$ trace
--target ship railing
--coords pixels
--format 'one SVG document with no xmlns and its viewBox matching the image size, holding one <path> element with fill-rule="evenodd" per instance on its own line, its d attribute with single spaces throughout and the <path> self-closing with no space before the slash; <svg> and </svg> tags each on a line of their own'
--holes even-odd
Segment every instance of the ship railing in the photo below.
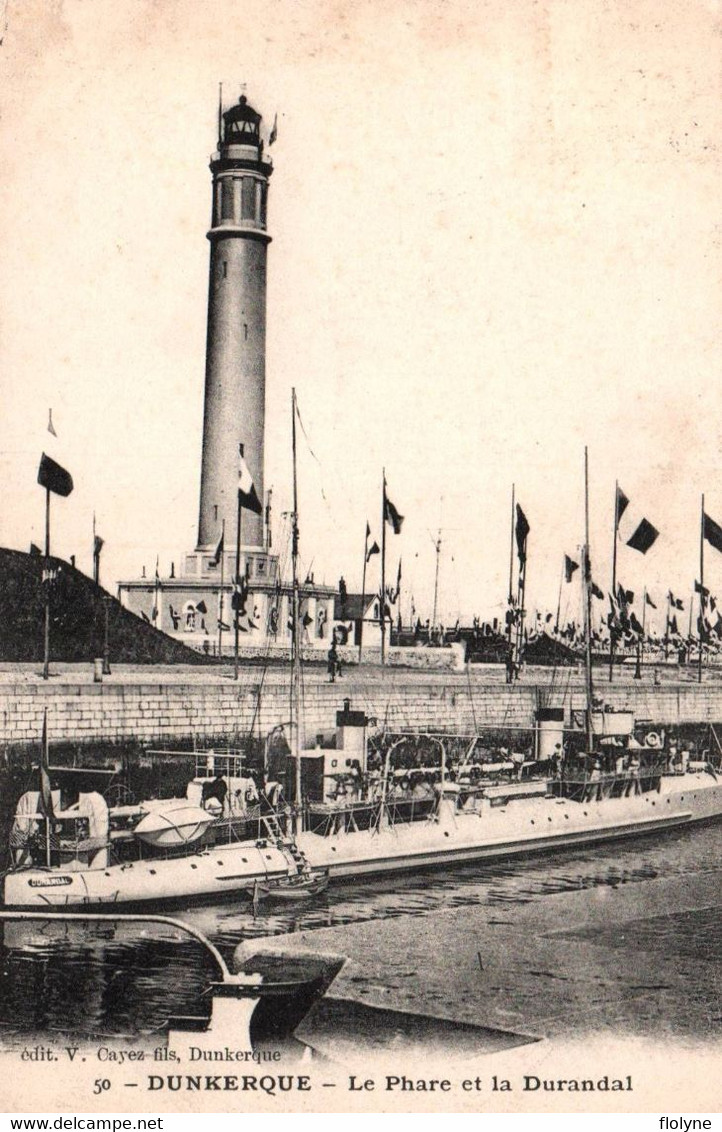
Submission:
<svg viewBox="0 0 722 1132">
<path fill-rule="evenodd" d="M 658 768 L 642 768 L 638 771 L 628 770 L 621 772 L 610 772 L 564 775 L 550 779 L 548 785 L 552 796 L 580 802 L 599 801 L 610 798 L 626 797 L 659 791 L 661 787 L 662 769 Z"/>
</svg>

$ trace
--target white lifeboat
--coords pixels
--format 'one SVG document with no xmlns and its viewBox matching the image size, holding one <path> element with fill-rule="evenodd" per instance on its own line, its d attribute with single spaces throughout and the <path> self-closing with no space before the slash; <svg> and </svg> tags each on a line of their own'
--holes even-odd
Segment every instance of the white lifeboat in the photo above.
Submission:
<svg viewBox="0 0 722 1132">
<path fill-rule="evenodd" d="M 146 843 L 160 847 L 176 847 L 192 843 L 200 839 L 215 820 L 214 815 L 199 807 L 183 802 L 178 802 L 167 808 L 158 808 L 147 814 L 134 829 L 135 836 Z"/>
</svg>

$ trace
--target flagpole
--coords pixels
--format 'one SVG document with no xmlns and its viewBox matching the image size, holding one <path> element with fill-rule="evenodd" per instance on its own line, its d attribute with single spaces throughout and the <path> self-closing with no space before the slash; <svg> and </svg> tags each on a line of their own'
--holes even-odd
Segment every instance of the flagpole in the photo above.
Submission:
<svg viewBox="0 0 722 1132">
<path fill-rule="evenodd" d="M 703 639 L 705 600 L 704 587 L 704 492 L 701 497 L 700 536 L 700 576 L 699 627 L 699 646 L 698 669 L 698 683 L 702 683 L 703 655 Z"/>
<path fill-rule="evenodd" d="M 555 627 L 555 633 L 557 636 L 559 632 L 560 616 L 561 604 L 562 588 L 566 572 L 565 563 L 565 559 L 563 556 L 562 569 L 560 579 Z"/>
<path fill-rule="evenodd" d="M 50 510 L 50 489 L 46 487 L 45 530 L 45 583 L 44 636 L 44 650 L 43 679 L 49 679 L 50 629 Z"/>
<path fill-rule="evenodd" d="M 236 583 L 234 594 L 235 599 L 234 620 L 234 680 L 239 680 L 239 625 L 241 582 L 240 568 L 241 558 L 241 538 L 242 516 L 241 493 L 240 486 L 237 492 L 237 516 L 236 539 L 235 570 L 235 579 Z M 243 445 L 239 445 L 240 456 L 243 457 Z"/>
<path fill-rule="evenodd" d="M 50 783 L 48 770 L 49 760 L 48 750 L 49 751 L 47 720 L 47 707 L 44 707 L 44 713 L 41 758 L 41 796 L 43 799 L 43 808 L 45 811 L 45 829 L 46 867 L 51 868 L 51 839 L 50 816 L 47 810 L 46 801 L 44 797 L 45 792 L 44 785 L 44 776 L 47 775 L 47 781 L 48 791 L 50 795 L 50 804 L 52 808 L 52 793 L 50 789 Z"/>
<path fill-rule="evenodd" d="M 382 468 L 382 533 L 381 538 L 382 542 L 381 551 L 381 589 L 380 612 L 381 640 L 381 665 L 385 667 L 385 569 L 386 547 L 386 489 L 385 468 Z"/>
<path fill-rule="evenodd" d="M 591 574 L 589 540 L 589 496 L 588 473 L 588 449 L 585 445 L 584 457 L 585 542 L 584 553 L 584 607 L 586 651 L 587 735 L 588 748 L 591 753 L 593 742 L 593 722 L 592 718 L 593 700 L 591 631 L 591 599 L 590 584 Z M 615 515 L 616 513 L 616 496 L 615 498 Z"/>
<path fill-rule="evenodd" d="M 509 567 L 508 608 L 508 623 L 507 627 L 508 643 L 510 660 L 513 661 L 512 633 L 513 629 L 513 575 L 514 553 L 514 526 L 515 504 L 515 484 L 512 484 L 511 514 L 510 533 L 510 562 Z"/>
<path fill-rule="evenodd" d="M 646 585 L 643 589 L 642 624 L 642 628 L 641 637 L 638 636 L 636 661 L 634 679 L 642 679 L 642 671 L 644 644 L 646 625 L 646 614 L 647 596 Z"/>
<path fill-rule="evenodd" d="M 617 550 L 619 517 L 618 513 L 619 509 L 619 487 L 618 480 L 615 480 L 614 507 L 613 534 L 612 577 L 612 594 L 615 600 L 617 596 L 616 586 L 617 564 Z M 610 626 L 610 650 L 609 673 L 609 682 L 613 682 L 614 666 L 615 644 L 615 625 Z"/>
<path fill-rule="evenodd" d="M 219 661 L 222 657 L 222 640 L 223 628 L 224 606 L 224 582 L 225 540 L 224 542 L 225 524 L 225 518 L 222 522 L 221 547 L 221 573 L 218 611 L 218 649 Z"/>
<path fill-rule="evenodd" d="M 668 590 L 667 602 L 665 635 L 664 656 L 666 662 L 668 658 L 669 632 L 669 626 L 671 606 L 671 591 Z"/>
<path fill-rule="evenodd" d="M 370 528 L 367 520 L 366 529 L 362 579 L 361 610 L 359 637 L 359 646 L 358 663 L 361 664 L 362 660 L 363 638 L 364 616 L 365 596 L 366 572 L 368 553 L 368 540 L 370 532 Z"/>
<path fill-rule="evenodd" d="M 301 684 L 300 629 L 300 602 L 298 576 L 298 564 L 299 542 L 297 483 L 296 450 L 296 393 L 295 386 L 292 390 L 292 436 L 293 482 L 292 551 L 293 619 L 293 721 L 292 733 L 295 770 L 296 833 L 302 831 L 301 793 L 302 789 L 301 762 Z"/>
<path fill-rule="evenodd" d="M 520 666 L 521 660 L 523 641 L 525 610 L 525 599 L 528 559 L 528 532 L 524 539 L 524 557 L 522 563 L 520 560 L 518 580 L 518 606 L 519 614 L 517 630 L 516 655 L 516 665 Z"/>
</svg>

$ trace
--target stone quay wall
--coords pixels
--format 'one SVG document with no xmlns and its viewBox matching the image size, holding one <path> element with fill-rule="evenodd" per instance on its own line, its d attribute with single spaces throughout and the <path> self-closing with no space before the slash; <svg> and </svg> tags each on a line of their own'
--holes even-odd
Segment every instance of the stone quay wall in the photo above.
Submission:
<svg viewBox="0 0 722 1132">
<path fill-rule="evenodd" d="M 238 683 L 227 675 L 179 673 L 118 673 L 100 683 L 60 674 L 47 683 L 37 679 L 14 679 L 6 672 L 0 686 L 0 749 L 36 744 L 41 736 L 46 707 L 50 740 L 86 744 L 136 741 L 145 744 L 195 739 L 199 744 L 240 739 L 251 730 L 262 735 L 290 719 L 290 690 L 288 672 L 243 671 Z M 497 671 L 462 674 L 369 670 L 345 672 L 342 679 L 331 685 L 323 672 L 304 673 L 305 741 L 311 745 L 317 733 L 333 732 L 336 711 L 342 708 L 344 698 L 349 697 L 354 708 L 365 711 L 380 727 L 470 733 L 486 728 L 530 728 L 537 705 L 564 706 L 566 722 L 585 708 L 582 682 L 576 676 L 561 687 L 534 682 L 531 673 L 525 682 L 509 687 Z M 697 685 L 691 683 L 599 685 L 608 705 L 632 710 L 638 720 L 659 726 L 722 722 L 722 682 Z"/>
</svg>

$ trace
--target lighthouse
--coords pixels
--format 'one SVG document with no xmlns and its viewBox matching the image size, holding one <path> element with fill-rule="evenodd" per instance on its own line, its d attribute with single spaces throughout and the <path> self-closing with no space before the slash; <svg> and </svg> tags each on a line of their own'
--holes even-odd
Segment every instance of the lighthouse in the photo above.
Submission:
<svg viewBox="0 0 722 1132">
<path fill-rule="evenodd" d="M 292 594 L 290 584 L 281 577 L 278 555 L 271 552 L 270 505 L 264 491 L 265 368 L 267 249 L 271 239 L 267 229 L 268 189 L 273 165 L 266 154 L 261 116 L 243 96 L 228 109 L 218 108 L 218 145 L 210 160 L 212 183 L 207 328 L 199 518 L 196 546 L 167 571 L 159 565 L 145 568 L 141 577 L 117 582 L 121 602 L 157 628 L 210 656 L 267 654 L 288 655 L 291 642 Z M 300 586 L 301 637 L 304 648 L 326 650 L 333 632 L 335 588 L 314 581 L 311 573 Z M 248 492 L 248 472 L 261 506 L 261 514 L 239 506 L 239 477 L 242 455 L 244 467 L 244 492 Z M 275 134 L 275 125 L 268 137 L 269 146 Z"/>
<path fill-rule="evenodd" d="M 267 230 L 268 187 L 273 165 L 264 154 L 260 116 L 243 97 L 227 111 L 219 111 L 218 150 L 211 156 L 212 192 L 209 286 L 201 484 L 197 551 L 214 548 L 224 527 L 229 536 L 235 526 L 240 447 L 259 496 L 263 500 L 265 406 L 265 360 L 267 248 L 271 238 Z M 248 513 L 243 516 L 243 544 L 252 548 L 264 545 L 263 516 Z"/>
</svg>

